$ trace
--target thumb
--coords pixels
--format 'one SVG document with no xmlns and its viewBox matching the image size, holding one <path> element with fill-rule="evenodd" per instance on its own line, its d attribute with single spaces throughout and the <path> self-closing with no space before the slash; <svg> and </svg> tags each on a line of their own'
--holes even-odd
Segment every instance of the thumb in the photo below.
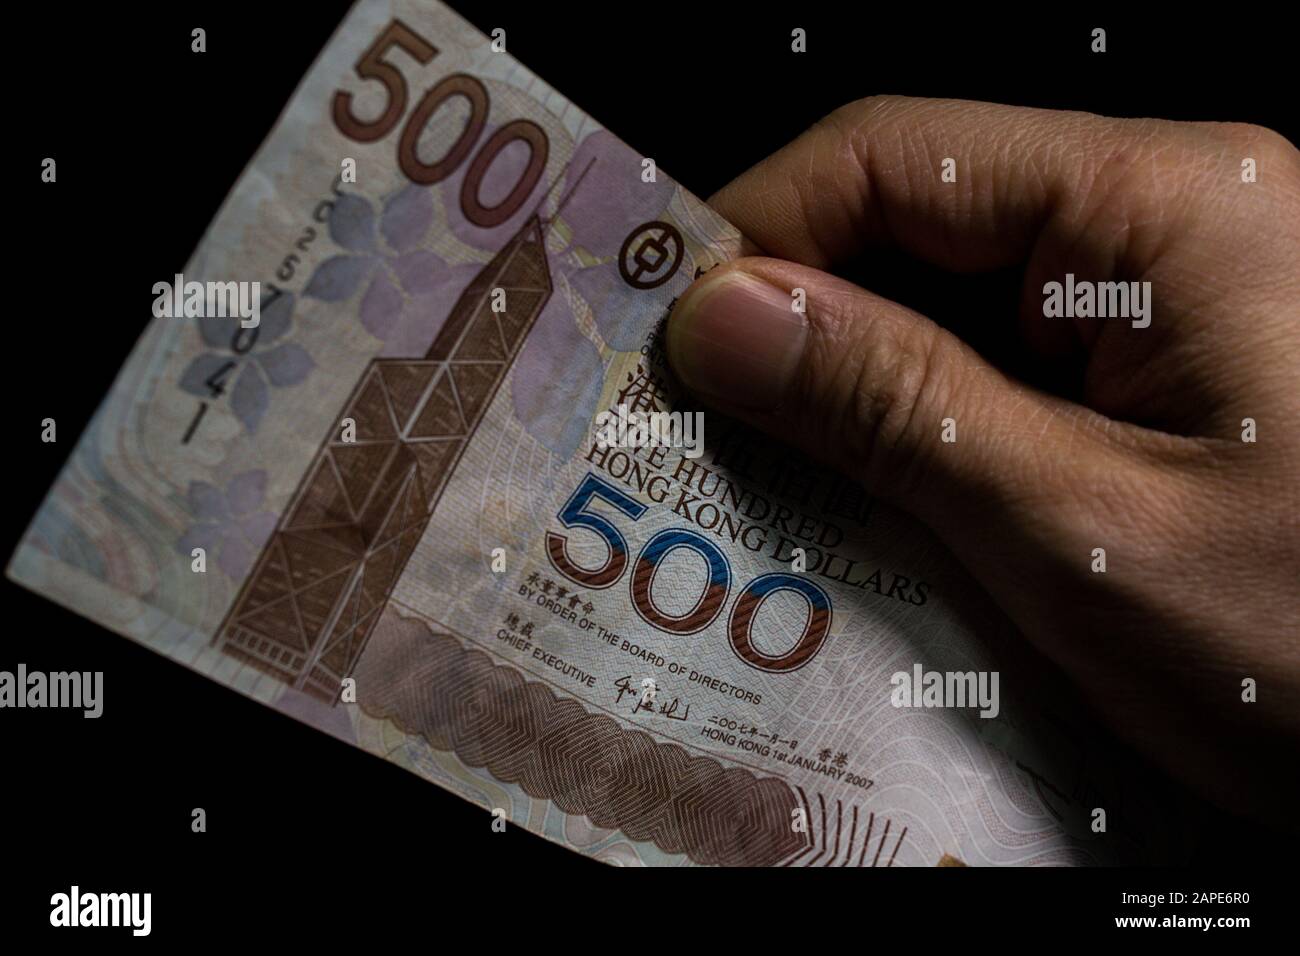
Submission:
<svg viewBox="0 0 1300 956">
<path fill-rule="evenodd" d="M 701 399 L 856 477 L 870 492 L 905 507 L 943 535 L 979 533 L 978 527 L 1004 519 L 1010 509 L 1024 517 L 1027 499 L 1049 490 L 1044 485 L 1067 470 L 1075 482 L 1092 470 L 1112 470 L 1119 452 L 1110 436 L 1116 425 L 1080 406 L 1049 396 L 1007 378 L 951 333 L 905 307 L 815 269 L 778 260 L 754 257 L 737 260 L 704 275 L 685 292 L 670 316 L 666 332 L 669 361 L 684 384 Z M 978 502 L 982 520 L 955 506 L 962 498 Z"/>
</svg>

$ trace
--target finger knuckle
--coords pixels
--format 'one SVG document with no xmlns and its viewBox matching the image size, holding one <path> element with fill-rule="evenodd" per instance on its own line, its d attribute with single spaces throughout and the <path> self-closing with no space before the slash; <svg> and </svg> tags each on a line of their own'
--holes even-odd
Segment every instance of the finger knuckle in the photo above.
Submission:
<svg viewBox="0 0 1300 956">
<path fill-rule="evenodd" d="M 894 129 L 918 108 L 919 101 L 914 98 L 891 95 L 873 95 L 844 104 L 822 118 L 816 125 L 823 130 L 831 132 L 841 141 L 849 145 L 857 146 L 869 135 L 886 135 L 887 131 Z"/>
<path fill-rule="evenodd" d="M 1208 124 L 1216 134 L 1215 138 L 1230 150 L 1239 151 L 1244 155 L 1252 155 L 1258 158 L 1265 158 L 1295 163 L 1300 155 L 1288 139 L 1275 131 L 1266 127 L 1250 123 L 1224 123 Z"/>
<path fill-rule="evenodd" d="M 841 106 L 828 115 L 825 120 L 840 123 L 850 122 L 855 124 L 896 114 L 910 102 L 910 98 L 884 94 L 865 97 L 855 100 Z"/>
</svg>

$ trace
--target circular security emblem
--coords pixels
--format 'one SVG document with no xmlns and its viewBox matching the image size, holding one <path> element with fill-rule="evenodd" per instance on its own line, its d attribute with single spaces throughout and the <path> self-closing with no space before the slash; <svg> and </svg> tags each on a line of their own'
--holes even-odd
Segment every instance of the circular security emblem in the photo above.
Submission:
<svg viewBox="0 0 1300 956">
<path fill-rule="evenodd" d="M 660 221 L 653 221 L 637 227 L 623 242 L 619 256 L 619 270 L 625 282 L 634 288 L 653 289 L 667 282 L 678 271 L 684 252 L 684 246 L 680 232 L 671 224 Z"/>
</svg>

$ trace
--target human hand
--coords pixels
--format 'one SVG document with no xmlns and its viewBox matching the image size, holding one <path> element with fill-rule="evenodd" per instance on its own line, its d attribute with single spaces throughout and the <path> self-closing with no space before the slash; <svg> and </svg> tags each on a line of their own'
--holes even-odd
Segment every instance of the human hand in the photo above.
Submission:
<svg viewBox="0 0 1300 956">
<path fill-rule="evenodd" d="M 1110 725 L 1155 760 L 1223 806 L 1294 826 L 1300 751 L 1300 428 L 1300 153 L 1278 134 L 1248 125 L 1114 119 L 968 102 L 880 97 L 845 106 L 712 197 L 713 206 L 772 258 L 746 257 L 705 274 L 680 298 L 667 327 L 669 359 L 683 383 L 707 402 L 830 462 L 932 527 L 1033 644 L 1063 668 Z M 1086 363 L 1084 405 L 1049 395 L 1010 379 L 930 319 L 823 271 L 887 245 L 955 272 L 981 271 L 1024 263 L 1022 298 L 988 320 L 1016 322 L 1029 347 L 1048 357 L 1078 351 Z M 1139 318 L 1047 318 L 1044 284 L 1066 282 L 1067 272 L 1077 281 L 1150 283 L 1149 313 Z M 941 176 L 946 157 L 956 158 L 956 183 Z M 1246 158 L 1254 159 L 1258 181 L 1242 181 Z M 1243 701 L 1245 679 L 1257 683 L 1257 702 Z M 1094 571 L 1096 548 L 1105 549 L 1106 573 Z M 794 310 L 795 288 L 806 293 L 805 313 Z M 941 441 L 949 418 L 957 441 Z M 1250 418 L 1258 440 L 1245 441 Z"/>
</svg>

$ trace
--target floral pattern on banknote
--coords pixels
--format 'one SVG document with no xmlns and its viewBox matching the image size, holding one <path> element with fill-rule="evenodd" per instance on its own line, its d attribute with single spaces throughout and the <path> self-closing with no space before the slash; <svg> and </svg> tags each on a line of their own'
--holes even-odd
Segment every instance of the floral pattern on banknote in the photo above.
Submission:
<svg viewBox="0 0 1300 956">
<path fill-rule="evenodd" d="M 296 386 L 306 379 L 314 367 L 314 362 L 303 347 L 293 342 L 276 343 L 289 329 L 295 298 L 290 292 L 276 296 L 261 312 L 253 346 L 245 355 L 246 360 L 236 373 L 230 399 L 232 411 L 250 433 L 255 432 L 269 404 L 269 389 Z M 200 333 L 204 344 L 218 351 L 200 353 L 181 375 L 180 386 L 183 390 L 206 399 L 214 395 L 214 383 L 220 383 L 234 364 L 231 353 L 232 319 L 223 317 L 203 317 L 198 320 Z"/>
<path fill-rule="evenodd" d="M 420 245 L 435 218 L 434 202 L 427 188 L 409 184 L 385 201 L 379 214 L 366 198 L 355 194 L 341 194 L 331 210 L 329 224 L 330 237 L 347 252 L 325 260 L 310 278 L 303 295 L 329 302 L 347 301 L 365 284 L 359 307 L 359 319 L 368 332 L 385 343 L 380 357 L 410 357 L 422 355 L 431 344 L 446 317 L 449 304 L 482 267 L 474 262 L 452 265 Z"/>
<path fill-rule="evenodd" d="M 379 357 L 418 357 L 427 352 L 459 294 L 483 268 L 482 262 L 451 264 L 421 245 L 437 218 L 434 191 L 410 184 L 385 200 L 379 210 L 361 195 L 342 194 L 329 215 L 330 238 L 347 251 L 324 261 L 309 281 L 303 295 L 329 302 L 345 302 L 363 288 L 358 308 L 358 320 L 367 331 L 385 343 Z M 570 457 L 583 439 L 599 397 L 602 365 L 599 352 L 578 327 L 568 291 L 558 286 L 524 345 L 513 373 L 513 399 L 516 415 L 529 434 L 559 456 Z M 492 253 L 510 233 L 511 224 L 486 231 L 468 223 L 458 209 L 459 180 L 445 197 L 448 228 L 463 242 Z M 484 196 L 493 196 L 494 182 L 508 164 L 508 152 L 484 179 Z"/>
<path fill-rule="evenodd" d="M 217 566 L 233 580 L 240 581 L 247 575 L 256 556 L 274 531 L 278 518 L 276 514 L 262 509 L 268 475 L 263 469 L 235 475 L 223 490 L 203 481 L 191 481 L 187 494 L 187 503 L 196 523 L 189 527 L 176 543 L 177 550 L 188 558 L 194 548 L 203 548 L 206 554 L 215 556 Z"/>
<path fill-rule="evenodd" d="M 561 191 L 573 190 L 564 214 L 566 248 L 552 259 L 555 290 L 524 344 L 512 373 L 512 397 L 516 416 L 530 435 L 558 456 L 568 459 L 584 440 L 600 396 L 603 364 L 600 351 L 577 324 L 578 302 L 586 302 L 602 340 L 616 351 L 639 350 L 656 300 L 618 280 L 611 266 L 631 229 L 663 217 L 675 189 L 668 179 L 642 177 L 643 158 L 602 129 L 584 138 L 565 171 Z M 328 226 L 332 240 L 345 251 L 322 262 L 307 284 L 304 295 L 327 302 L 347 302 L 363 289 L 357 312 L 363 328 L 385 343 L 379 357 L 415 357 L 424 354 L 438 333 L 457 296 L 482 269 L 481 262 L 451 264 L 422 245 L 439 217 L 435 202 L 441 203 L 445 228 L 463 245 L 492 254 L 525 223 L 532 210 L 525 206 L 509 221 L 487 229 L 470 222 L 461 211 L 460 195 L 466 174 L 463 169 L 435 189 L 411 184 L 376 205 L 360 194 L 342 194 L 332 207 Z M 521 146 L 504 150 L 482 177 L 479 200 L 491 207 L 502 200 L 523 174 L 531 155 Z M 625 195 L 628 180 L 640 183 L 626 202 L 609 203 L 610 195 Z"/>
</svg>

